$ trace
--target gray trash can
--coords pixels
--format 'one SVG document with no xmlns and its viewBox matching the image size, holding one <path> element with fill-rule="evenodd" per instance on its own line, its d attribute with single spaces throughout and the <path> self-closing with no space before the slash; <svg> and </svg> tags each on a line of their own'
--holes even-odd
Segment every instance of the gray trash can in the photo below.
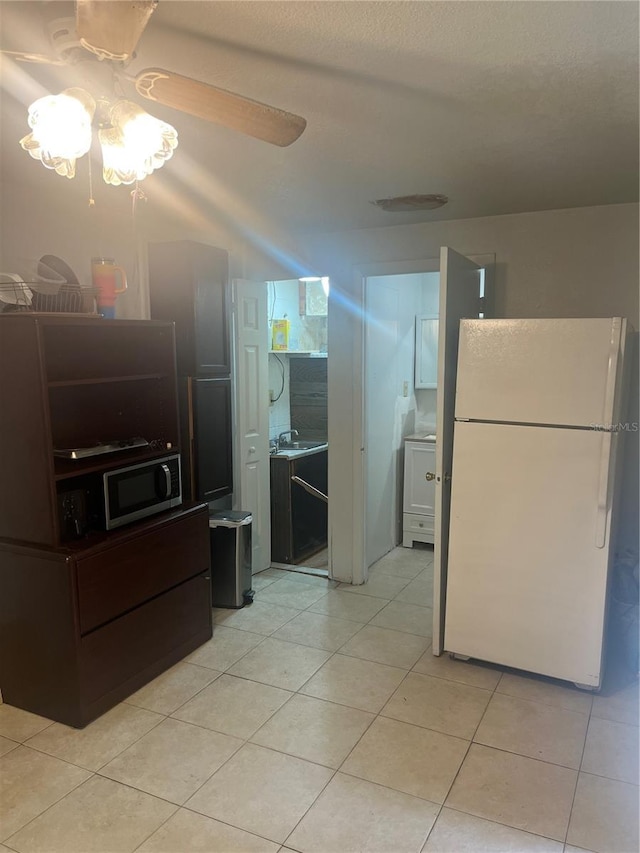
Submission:
<svg viewBox="0 0 640 853">
<path fill-rule="evenodd" d="M 251 560 L 252 556 L 251 528 L 252 516 L 250 512 L 229 510 L 211 513 L 209 521 L 210 535 L 212 592 L 212 604 L 217 607 L 240 608 L 253 601 Z"/>
</svg>

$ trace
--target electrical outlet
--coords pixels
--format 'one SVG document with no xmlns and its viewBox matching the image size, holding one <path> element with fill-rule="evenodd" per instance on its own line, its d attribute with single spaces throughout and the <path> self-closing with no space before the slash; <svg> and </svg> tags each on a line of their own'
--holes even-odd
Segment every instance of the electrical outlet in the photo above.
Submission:
<svg viewBox="0 0 640 853">
<path fill-rule="evenodd" d="M 408 398 L 409 394 L 409 382 L 404 380 L 403 385 L 403 396 Z"/>
</svg>

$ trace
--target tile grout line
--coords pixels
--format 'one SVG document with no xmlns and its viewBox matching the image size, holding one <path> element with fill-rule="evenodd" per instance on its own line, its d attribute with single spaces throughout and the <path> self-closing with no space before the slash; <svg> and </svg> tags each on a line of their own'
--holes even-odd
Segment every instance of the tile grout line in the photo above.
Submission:
<svg viewBox="0 0 640 853">
<path fill-rule="evenodd" d="M 563 844 L 563 851 L 566 846 L 574 808 L 576 799 L 578 785 L 587 741 L 591 719 L 591 714 L 593 707 L 593 695 L 592 698 L 588 720 L 584 738 L 580 761 L 579 763 L 569 811 Z"/>
<path fill-rule="evenodd" d="M 60 797 L 36 815 L 27 821 L 18 829 L 13 832 L 4 841 L 0 840 L 0 844 L 9 844 L 10 839 L 15 835 L 24 830 L 35 821 L 48 812 L 68 796 L 75 792 L 79 788 L 97 775 L 94 771 L 86 771 L 86 768 L 80 768 L 76 765 L 71 765 L 79 769 L 83 769 L 90 774 L 88 778 L 84 779 Z M 11 849 L 16 849 L 12 847 Z"/>
<path fill-rule="evenodd" d="M 441 804 L 437 815 L 431 828 L 428 833 L 421 850 L 423 850 L 430 836 L 434 829 L 449 796 L 452 790 L 464 764 L 468 756 L 478 730 L 487 712 L 490 703 L 502 678 L 502 674 L 491 691 L 484 710 L 479 720 L 469 741 L 468 746 L 450 785 L 449 786 Z M 447 654 L 445 651 L 443 654 Z"/>
<path fill-rule="evenodd" d="M 98 768 L 88 768 L 79 764 L 75 764 L 69 760 L 60 758 L 59 760 L 63 760 L 72 765 L 85 770 L 94 774 L 99 774 L 99 771 L 129 748 L 133 746 L 144 737 L 164 722 L 164 720 L 169 716 L 161 712 L 154 711 L 144 708 L 139 708 L 138 706 L 128 705 L 130 707 L 150 713 L 156 714 L 162 718 L 154 723 L 150 728 L 126 746 L 121 749 L 107 760 L 101 764 Z M 58 756 L 35 747 L 30 747 L 39 752 L 58 759 Z M 119 707 L 124 701 L 113 707 Z M 88 726 L 80 730 L 84 731 Z"/>
<path fill-rule="evenodd" d="M 449 805 L 445 806 L 443 807 L 455 812 L 508 829 L 529 835 L 533 838 L 540 838 L 551 841 L 562 846 L 564 842 L 556 838 L 516 827 L 502 823 L 494 819 L 478 815 L 464 811 L 458 807 Z M 593 851 L 585 851 L 585 853 L 593 853 Z M 514 851 L 514 853 L 519 853 L 519 851 Z"/>
<path fill-rule="evenodd" d="M 380 716 L 380 713 L 388 700 L 402 684 L 411 670 L 408 670 L 403 677 L 397 686 L 391 693 L 378 712 L 376 712 L 371 720 L 360 736 L 353 745 L 337 768 L 333 771 L 332 775 L 326 784 L 318 794 L 305 812 L 296 823 L 284 840 L 283 845 L 287 845 L 288 841 L 295 832 L 312 808 L 316 805 L 323 793 L 329 785 L 336 777 L 345 763 L 356 748 L 362 739 Z M 350 641 L 346 640 L 327 660 L 323 666 L 339 653 L 339 650 Z M 311 676 L 299 689 L 296 693 L 297 695 L 313 676 Z M 363 628 L 370 624 L 371 620 L 377 615 L 377 613 L 372 616 L 368 622 L 364 623 Z M 394 791 L 396 790 L 383 785 L 381 786 L 389 790 Z M 344 707 L 353 707 L 351 706 L 341 706 Z M 299 694 L 303 696 L 308 694 Z M 354 779 L 359 777 L 350 777 Z M 379 783 L 370 783 L 374 785 Z"/>
</svg>

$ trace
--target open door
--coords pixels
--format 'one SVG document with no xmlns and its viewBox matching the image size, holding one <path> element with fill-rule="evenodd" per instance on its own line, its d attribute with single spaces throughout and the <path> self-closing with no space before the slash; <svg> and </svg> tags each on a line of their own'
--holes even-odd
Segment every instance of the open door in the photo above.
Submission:
<svg viewBox="0 0 640 853">
<path fill-rule="evenodd" d="M 268 417 L 268 325 L 267 288 L 265 283 L 234 279 L 233 284 L 234 347 L 235 363 L 236 481 L 234 500 L 236 509 L 250 511 L 253 517 L 252 530 L 252 570 L 255 574 L 271 565 L 269 424 Z"/>
<path fill-rule="evenodd" d="M 434 655 L 441 655 L 443 648 L 451 485 L 454 412 L 459 331 L 459 323 L 461 318 L 477 318 L 481 312 L 480 291 L 480 268 L 476 263 L 448 248 L 442 247 L 440 262 L 440 289 L 438 339 L 438 373 L 436 399 L 437 410 L 436 415 L 436 480 L 433 621 L 432 651 Z"/>
</svg>

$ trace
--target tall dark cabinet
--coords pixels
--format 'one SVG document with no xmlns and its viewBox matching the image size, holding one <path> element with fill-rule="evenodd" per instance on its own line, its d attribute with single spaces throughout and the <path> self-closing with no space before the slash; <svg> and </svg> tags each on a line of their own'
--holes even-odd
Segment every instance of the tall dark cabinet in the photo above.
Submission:
<svg viewBox="0 0 640 853">
<path fill-rule="evenodd" d="M 231 375 L 229 288 L 228 253 L 218 248 L 192 241 L 176 241 L 164 243 L 152 243 L 148 246 L 150 305 L 152 319 L 175 322 L 176 345 L 183 461 L 183 493 L 197 500 L 212 501 L 232 493 Z"/>
<path fill-rule="evenodd" d="M 0 315 L 0 445 L 2 452 L 0 487 L 0 684 L 5 702 L 77 727 L 87 723 L 212 637 L 208 513 L 205 504 L 186 504 L 110 531 L 93 518 L 84 530 L 74 530 L 64 522 L 69 497 L 88 493 L 86 487 L 109 471 L 160 458 L 180 447 L 173 325 L 166 323 L 22 313 Z M 143 436 L 152 444 L 79 459 L 58 458 L 53 450 L 83 447 L 106 441 L 124 442 L 133 436 Z"/>
</svg>

